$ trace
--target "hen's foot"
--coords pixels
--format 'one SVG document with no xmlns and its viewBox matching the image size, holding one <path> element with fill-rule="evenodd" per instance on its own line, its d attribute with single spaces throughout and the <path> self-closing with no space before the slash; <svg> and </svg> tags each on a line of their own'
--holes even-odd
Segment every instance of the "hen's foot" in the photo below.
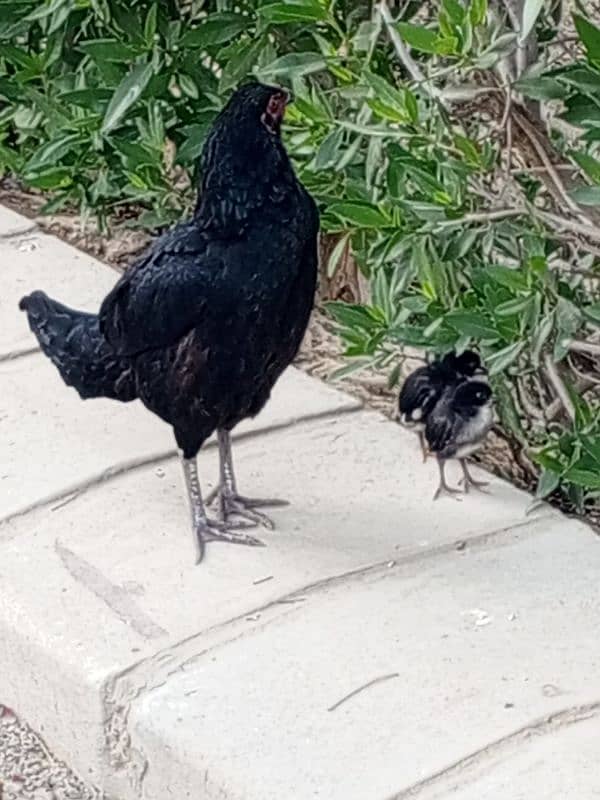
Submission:
<svg viewBox="0 0 600 800">
<path fill-rule="evenodd" d="M 232 516 L 239 516 L 255 525 L 261 525 L 271 530 L 275 529 L 275 524 L 267 515 L 256 510 L 257 508 L 270 507 L 280 507 L 288 505 L 287 501 L 276 499 L 267 499 L 251 498 L 240 495 L 224 486 L 217 486 L 206 499 L 208 504 L 218 499 L 218 515 L 220 520 L 225 522 Z"/>
<path fill-rule="evenodd" d="M 198 549 L 196 563 L 200 563 L 204 557 L 205 546 L 208 542 L 219 541 L 235 544 L 258 547 L 265 547 L 264 543 L 260 540 L 250 535 L 234 530 L 237 528 L 250 527 L 240 523 L 230 523 L 226 525 L 220 522 L 206 519 L 198 522 L 195 527 L 195 532 L 198 545 Z"/>
</svg>

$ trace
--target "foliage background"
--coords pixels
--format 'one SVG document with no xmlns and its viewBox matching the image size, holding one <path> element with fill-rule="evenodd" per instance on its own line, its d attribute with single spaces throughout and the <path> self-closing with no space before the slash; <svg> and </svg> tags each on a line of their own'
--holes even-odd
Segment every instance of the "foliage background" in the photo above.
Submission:
<svg viewBox="0 0 600 800">
<path fill-rule="evenodd" d="M 551 0 L 446 0 L 424 4 L 412 0 L 388 6 L 353 0 L 217 0 L 181 2 L 174 0 L 0 0 L 0 170 L 44 195 L 46 213 L 75 207 L 84 222 L 95 217 L 103 230 L 133 225 L 158 230 L 191 210 L 197 158 L 209 125 L 232 88 L 252 72 L 263 80 L 291 85 L 297 98 L 288 115 L 286 138 L 303 180 L 321 205 L 324 232 L 322 289 L 348 358 L 338 377 L 356 370 L 380 371 L 394 387 L 406 353 L 476 346 L 483 354 L 493 377 L 502 434 L 526 483 L 535 480 L 539 498 L 558 492 L 571 506 L 594 516 L 600 506 L 599 330 L 600 182 L 600 31 L 593 22 L 597 9 Z"/>
</svg>

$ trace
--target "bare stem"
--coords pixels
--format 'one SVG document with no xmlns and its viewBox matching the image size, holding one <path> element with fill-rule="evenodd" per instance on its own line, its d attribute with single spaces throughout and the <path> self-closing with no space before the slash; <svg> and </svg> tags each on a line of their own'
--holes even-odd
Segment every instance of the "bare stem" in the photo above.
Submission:
<svg viewBox="0 0 600 800">
<path fill-rule="evenodd" d="M 381 16 L 388 32 L 391 41 L 400 60 L 414 81 L 421 84 L 424 91 L 444 105 L 444 100 L 438 89 L 430 84 L 428 79 L 422 71 L 419 65 L 414 60 L 405 44 L 394 26 L 394 21 L 392 17 L 388 6 L 386 0 L 381 0 L 378 7 Z"/>
<path fill-rule="evenodd" d="M 548 380 L 571 421 L 575 421 L 575 410 L 573 404 L 566 388 L 559 374 L 555 364 L 550 355 L 546 355 L 544 359 L 544 364 Z"/>
</svg>

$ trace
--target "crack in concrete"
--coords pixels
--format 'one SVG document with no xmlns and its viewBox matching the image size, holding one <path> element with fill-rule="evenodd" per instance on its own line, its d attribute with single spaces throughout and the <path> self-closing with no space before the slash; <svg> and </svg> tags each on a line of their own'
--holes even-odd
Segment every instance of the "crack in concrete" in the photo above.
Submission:
<svg viewBox="0 0 600 800">
<path fill-rule="evenodd" d="M 495 546 L 503 535 L 516 532 L 531 525 L 532 519 L 485 533 L 468 540 L 467 548 L 462 547 L 463 539 L 413 552 L 397 559 L 393 566 L 386 560 L 356 568 L 309 583 L 224 621 L 211 626 L 138 661 L 107 679 L 101 689 L 101 700 L 104 711 L 105 752 L 112 767 L 123 772 L 128 782 L 141 797 L 143 776 L 148 768 L 147 761 L 139 749 L 133 745 L 128 721 L 133 703 L 148 693 L 161 687 L 175 674 L 218 649 L 252 635 L 288 615 L 301 612 L 303 604 L 295 603 L 300 597 L 307 598 L 349 582 L 373 577 L 383 579 L 412 564 L 454 552 L 457 557 L 463 557 L 471 547 Z M 553 512 L 535 517 L 536 521 L 555 516 Z"/>
<path fill-rule="evenodd" d="M 467 772 L 483 767 L 493 756 L 505 753 L 509 754 L 515 747 L 538 735 L 547 736 L 559 730 L 600 715 L 600 699 L 589 703 L 572 706 L 525 724 L 511 733 L 492 742 L 452 764 L 387 798 L 385 800 L 404 800 L 421 797 L 426 798 L 428 790 L 443 789 L 442 783 L 458 778 L 464 780 Z"/>
<path fill-rule="evenodd" d="M 136 604 L 126 589 L 113 583 L 95 566 L 57 541 L 55 543 L 55 550 L 66 569 L 76 581 L 80 583 L 103 602 L 118 618 L 122 622 L 133 629 L 137 634 L 146 639 L 153 639 L 168 635 L 167 631 L 160 626 Z"/>
<path fill-rule="evenodd" d="M 18 360 L 24 357 L 30 356 L 37 353 L 41 352 L 38 347 L 31 347 L 29 348 L 24 348 L 20 350 L 9 351 L 0 355 L 0 363 L 14 361 Z"/>
<path fill-rule="evenodd" d="M 0 234 L 0 241 L 9 241 L 13 239 L 39 231 L 39 227 L 37 223 L 33 222 L 34 223 L 26 223 L 21 227 L 9 231 L 5 233 Z"/>
<path fill-rule="evenodd" d="M 3 535 L 1 529 L 9 523 L 34 511 L 67 499 L 76 494 L 76 500 L 90 491 L 100 487 L 124 474 L 161 463 L 177 457 L 177 450 L 170 449 L 131 459 L 113 465 L 83 481 L 79 481 L 66 486 L 59 491 L 45 496 L 34 501 L 0 519 L 0 541 L 10 541 L 15 534 Z M 243 432 L 234 435 L 234 443 L 271 434 L 290 427 L 330 418 L 336 418 L 341 415 L 357 413 L 362 410 L 362 406 L 351 403 L 333 411 L 321 411 L 298 418 L 275 423 L 263 429 Z M 215 439 L 211 439 L 203 446 L 203 450 L 214 448 L 216 444 Z"/>
</svg>

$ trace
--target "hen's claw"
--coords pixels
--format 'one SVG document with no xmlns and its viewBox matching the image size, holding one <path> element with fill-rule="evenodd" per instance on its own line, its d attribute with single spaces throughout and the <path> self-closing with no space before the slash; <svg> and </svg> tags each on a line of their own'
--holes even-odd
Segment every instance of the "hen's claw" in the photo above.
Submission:
<svg viewBox="0 0 600 800">
<path fill-rule="evenodd" d="M 275 528 L 274 523 L 267 515 L 255 510 L 261 507 L 274 507 L 288 505 L 287 501 L 275 499 L 258 499 L 246 497 L 238 494 L 233 466 L 230 433 L 224 429 L 218 429 L 218 439 L 220 462 L 220 482 L 209 494 L 206 499 L 207 505 L 218 499 L 219 503 L 218 510 L 219 519 L 225 522 L 233 515 L 240 516 L 254 525 L 261 525 L 271 530 Z"/>
<path fill-rule="evenodd" d="M 229 491 L 224 487 L 217 487 L 216 491 L 211 492 L 211 501 L 218 498 L 219 504 L 218 513 L 219 519 L 226 523 L 232 515 L 241 517 L 256 525 L 261 525 L 270 530 L 275 529 L 275 523 L 266 515 L 254 509 L 261 507 L 274 507 L 288 505 L 287 501 L 272 499 L 261 499 L 245 497 Z"/>
<path fill-rule="evenodd" d="M 197 549 L 196 564 L 200 564 L 203 559 L 205 551 L 205 546 L 208 542 L 219 541 L 248 546 L 264 547 L 266 545 L 260 540 L 247 534 L 236 532 L 232 528 L 236 528 L 248 527 L 240 523 L 235 523 L 227 526 L 222 523 L 206 519 L 197 523 L 195 527 L 195 534 L 197 542 Z"/>
</svg>

